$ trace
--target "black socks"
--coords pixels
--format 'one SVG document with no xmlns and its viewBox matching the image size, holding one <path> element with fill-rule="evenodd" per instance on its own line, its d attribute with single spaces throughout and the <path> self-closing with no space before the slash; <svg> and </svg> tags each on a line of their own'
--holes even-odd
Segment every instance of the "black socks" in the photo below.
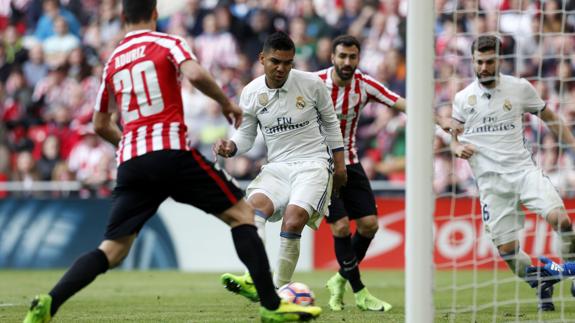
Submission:
<svg viewBox="0 0 575 323">
<path fill-rule="evenodd" d="M 373 237 L 367 237 L 363 236 L 358 232 L 360 231 L 356 231 L 356 232 L 353 236 L 352 241 L 352 245 L 356 255 L 358 263 L 359 263 L 363 260 L 371 242 L 373 239 Z"/>
<path fill-rule="evenodd" d="M 360 279 L 360 275 L 358 267 L 359 262 L 357 258 L 353 249 L 352 244 L 351 235 L 344 237 L 334 237 L 335 251 L 337 260 L 340 266 L 340 270 L 339 271 L 340 275 L 348 280 L 351 286 L 354 293 L 359 291 L 364 288 L 364 286 Z"/>
<path fill-rule="evenodd" d="M 78 258 L 76 260 L 60 280 L 49 293 L 52 297 L 51 314 L 53 316 L 61 305 L 72 296 L 89 284 L 99 275 L 106 272 L 108 270 L 109 266 L 108 260 L 104 252 L 99 249 L 94 250 L 84 254 Z"/>
<path fill-rule="evenodd" d="M 253 225 L 244 224 L 231 229 L 236 251 L 240 259 L 248 269 L 254 283 L 259 296 L 261 305 L 270 310 L 274 310 L 278 308 L 280 303 L 280 299 L 275 290 L 271 274 L 267 255 L 262 241 L 258 235 L 256 227 Z"/>
</svg>

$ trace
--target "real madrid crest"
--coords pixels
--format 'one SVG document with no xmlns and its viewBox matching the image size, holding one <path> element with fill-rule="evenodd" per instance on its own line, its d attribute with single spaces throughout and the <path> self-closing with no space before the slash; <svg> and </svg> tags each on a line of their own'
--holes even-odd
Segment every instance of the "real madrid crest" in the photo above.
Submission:
<svg viewBox="0 0 575 323">
<path fill-rule="evenodd" d="M 472 106 L 475 106 L 477 103 L 477 99 L 476 95 L 472 95 L 468 97 L 468 104 Z"/>
<path fill-rule="evenodd" d="M 269 101 L 267 93 L 260 93 L 258 96 L 258 101 L 260 105 L 265 106 L 267 105 Z"/>
<path fill-rule="evenodd" d="M 508 112 L 509 111 L 512 109 L 512 105 L 509 99 L 505 99 L 503 106 L 503 109 Z"/>
<path fill-rule="evenodd" d="M 297 109 L 301 109 L 300 110 L 304 108 L 306 103 L 305 102 L 304 98 L 302 97 L 304 96 L 298 96 L 296 99 L 296 105 Z"/>
</svg>

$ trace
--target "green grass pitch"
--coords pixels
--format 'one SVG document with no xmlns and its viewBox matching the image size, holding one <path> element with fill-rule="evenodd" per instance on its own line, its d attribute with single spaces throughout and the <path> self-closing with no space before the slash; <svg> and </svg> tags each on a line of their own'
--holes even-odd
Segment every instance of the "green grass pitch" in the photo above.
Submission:
<svg viewBox="0 0 575 323">
<path fill-rule="evenodd" d="M 156 271 L 150 272 L 134 272 L 112 271 L 101 277 L 63 306 L 53 322 L 258 322 L 258 306 L 223 289 L 219 282 L 219 274 L 206 274 Z M 525 284 L 517 281 L 506 271 L 493 272 L 487 271 L 480 272 L 462 271 L 455 274 L 451 272 L 435 272 L 436 288 L 434 303 L 436 307 L 435 322 L 515 322 L 520 321 L 543 322 L 575 322 L 575 299 L 569 294 L 569 282 L 562 282 L 555 290 L 555 303 L 557 310 L 553 313 L 537 313 L 534 291 Z M 404 273 L 396 271 L 364 271 L 361 276 L 371 292 L 394 305 L 390 313 L 363 312 L 355 308 L 352 294 L 349 289 L 345 297 L 346 309 L 339 313 L 331 312 L 327 307 L 328 294 L 323 285 L 333 272 L 320 271 L 309 273 L 296 273 L 294 280 L 308 284 L 316 294 L 316 303 L 325 310 L 316 322 L 404 322 Z M 35 293 L 44 292 L 56 282 L 63 271 L 12 271 L 2 270 L 0 274 L 0 322 L 21 322 L 31 298 Z M 475 303 L 483 309 L 474 314 L 467 310 Z M 497 311 L 493 308 L 494 294 L 497 298 Z M 475 289 L 469 288 L 474 282 L 482 287 Z M 444 288 L 457 285 L 457 289 Z"/>
</svg>

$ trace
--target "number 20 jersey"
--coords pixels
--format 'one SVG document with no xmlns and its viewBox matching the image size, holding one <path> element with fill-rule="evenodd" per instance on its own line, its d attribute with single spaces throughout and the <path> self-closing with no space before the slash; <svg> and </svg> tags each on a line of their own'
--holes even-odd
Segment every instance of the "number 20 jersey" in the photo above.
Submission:
<svg viewBox="0 0 575 323">
<path fill-rule="evenodd" d="M 118 109 L 122 116 L 123 134 L 117 152 L 118 165 L 130 159 L 153 151 L 164 150 L 180 150 L 187 149 L 186 142 L 187 129 L 184 123 L 184 115 L 181 95 L 180 72 L 180 64 L 189 59 L 196 59 L 185 40 L 180 37 L 146 30 L 128 32 L 115 49 L 104 67 L 101 85 L 97 96 L 96 111 L 111 113 Z M 115 104 L 109 104 L 112 99 Z"/>
</svg>

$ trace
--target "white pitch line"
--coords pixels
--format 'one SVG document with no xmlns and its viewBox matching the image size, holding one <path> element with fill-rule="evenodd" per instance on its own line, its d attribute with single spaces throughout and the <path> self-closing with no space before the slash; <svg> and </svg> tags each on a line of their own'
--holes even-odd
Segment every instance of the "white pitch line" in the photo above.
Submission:
<svg viewBox="0 0 575 323">
<path fill-rule="evenodd" d="M 0 303 L 0 307 L 8 307 L 19 306 L 19 304 L 5 303 L 1 304 L 3 303 Z"/>
</svg>

